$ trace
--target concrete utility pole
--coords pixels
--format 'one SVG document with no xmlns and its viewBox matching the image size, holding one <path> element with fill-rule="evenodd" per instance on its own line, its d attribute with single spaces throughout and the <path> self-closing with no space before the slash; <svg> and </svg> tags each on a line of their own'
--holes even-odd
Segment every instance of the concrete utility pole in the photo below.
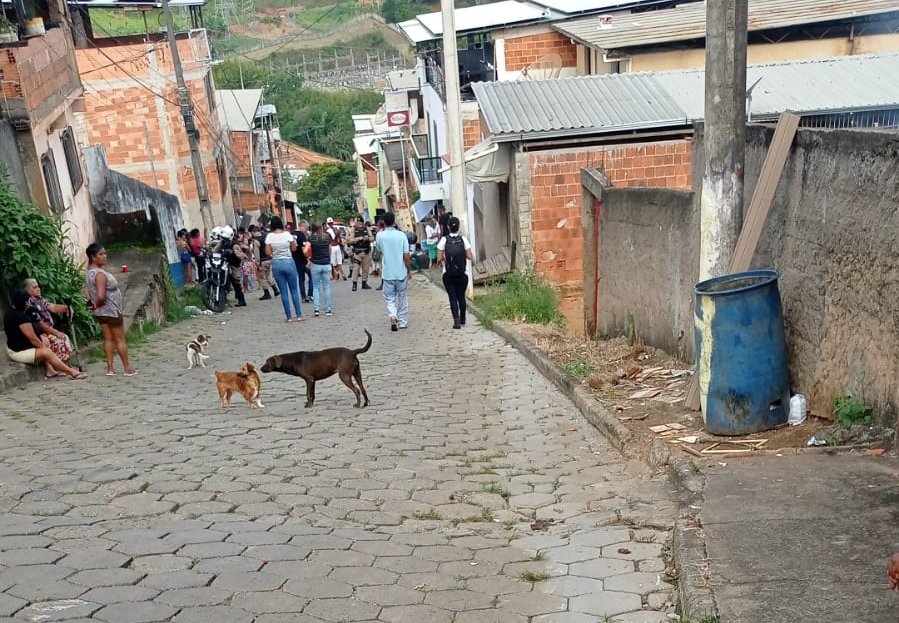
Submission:
<svg viewBox="0 0 899 623">
<path fill-rule="evenodd" d="M 200 206 L 200 210 L 206 235 L 212 230 L 215 225 L 213 220 L 204 170 L 199 147 L 199 133 L 195 124 L 193 107 L 183 75 L 183 71 L 178 50 L 173 20 L 168 0 L 161 0 L 171 52 L 173 65 L 178 89 L 179 102 L 190 149 L 192 166 L 194 173 Z"/>
<path fill-rule="evenodd" d="M 445 83 L 447 133 L 450 173 L 450 211 L 460 219 L 460 231 L 472 238 L 472 233 L 468 227 L 469 221 L 467 211 L 468 206 L 465 173 L 463 131 L 462 127 L 457 45 L 454 18 L 454 0 L 441 0 L 443 35 L 443 67 Z M 473 280 L 469 278 L 468 293 L 470 297 L 473 292 Z"/>
<path fill-rule="evenodd" d="M 748 0 L 715 0 L 706 3 L 707 21 L 705 72 L 705 153 L 706 163 L 701 194 L 701 217 L 700 280 L 726 274 L 737 243 L 742 224 L 744 168 L 746 132 L 746 81 Z"/>
</svg>

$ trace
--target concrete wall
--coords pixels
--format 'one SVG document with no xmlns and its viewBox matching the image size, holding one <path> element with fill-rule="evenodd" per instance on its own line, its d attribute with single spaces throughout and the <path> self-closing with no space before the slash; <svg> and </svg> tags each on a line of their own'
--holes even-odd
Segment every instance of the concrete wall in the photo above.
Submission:
<svg viewBox="0 0 899 623">
<path fill-rule="evenodd" d="M 598 199 L 599 273 L 597 304 L 597 333 L 606 336 L 616 336 L 625 333 L 629 313 L 633 317 L 636 333 L 648 343 L 686 358 L 694 357 L 692 290 L 698 265 L 699 222 L 692 191 L 666 189 L 606 188 Z"/>
<path fill-rule="evenodd" d="M 789 362 L 794 390 L 807 396 L 811 411 L 828 414 L 834 397 L 847 392 L 875 407 L 878 418 L 888 424 L 895 422 L 899 408 L 899 206 L 899 135 L 869 131 L 800 130 L 785 168 L 752 268 L 775 268 L 781 273 L 780 288 L 784 309 Z M 642 191 L 607 191 L 608 200 L 602 205 L 600 318 L 609 334 L 622 330 L 620 318 L 628 300 L 633 309 L 642 306 L 637 326 L 649 343 L 690 354 L 692 344 L 677 339 L 689 324 L 687 317 L 692 306 L 691 267 L 698 267 L 697 198 L 689 210 L 673 195 L 653 201 Z M 751 125 L 748 130 L 745 175 L 745 205 L 751 199 L 774 129 Z M 662 292 L 630 299 L 636 281 L 651 283 Z M 694 170 L 702 171 L 702 129 L 695 140 Z M 667 267 L 668 275 L 662 279 L 647 267 Z"/>
</svg>

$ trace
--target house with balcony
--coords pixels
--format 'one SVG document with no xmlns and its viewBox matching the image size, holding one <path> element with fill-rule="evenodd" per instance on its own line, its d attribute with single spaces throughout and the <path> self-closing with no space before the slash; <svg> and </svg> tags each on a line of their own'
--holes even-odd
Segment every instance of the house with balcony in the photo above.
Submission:
<svg viewBox="0 0 899 623">
<path fill-rule="evenodd" d="M 555 24 L 599 14 L 625 15 L 635 11 L 645 12 L 676 5 L 674 0 L 531 0 L 527 1 L 505 0 L 499 2 L 454 10 L 455 26 L 457 34 L 463 140 L 466 153 L 466 171 L 468 235 L 476 251 L 477 260 L 484 261 L 499 254 L 509 254 L 517 235 L 506 202 L 508 174 L 501 167 L 509 158 L 481 144 L 487 134 L 472 87 L 475 83 L 501 81 L 537 81 L 577 75 L 584 62 L 574 41 L 554 28 Z M 435 203 L 447 200 L 450 186 L 450 173 L 447 169 L 446 92 L 443 61 L 441 12 L 434 12 L 417 16 L 397 25 L 416 50 L 421 122 L 416 131 L 424 135 L 420 141 L 413 141 L 417 166 L 412 171 L 422 197 Z M 484 178 L 496 183 L 482 185 Z"/>
<path fill-rule="evenodd" d="M 84 259 L 83 250 L 94 238 L 96 229 L 87 186 L 81 146 L 78 139 L 78 113 L 84 110 L 84 90 L 78 72 L 70 28 L 66 18 L 65 6 L 61 0 L 35 0 L 30 6 L 33 14 L 27 19 L 5 4 L 0 5 L 4 21 L 15 25 L 15 32 L 5 33 L 0 45 L 0 148 L 5 172 L 15 192 L 43 212 L 60 217 L 68 234 L 71 255 L 79 261 Z"/>
</svg>

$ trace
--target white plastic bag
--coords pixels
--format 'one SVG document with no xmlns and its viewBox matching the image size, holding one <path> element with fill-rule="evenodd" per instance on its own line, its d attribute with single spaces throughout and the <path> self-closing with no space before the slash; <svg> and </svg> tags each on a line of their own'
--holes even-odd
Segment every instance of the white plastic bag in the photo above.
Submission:
<svg viewBox="0 0 899 623">
<path fill-rule="evenodd" d="M 806 420 L 807 410 L 806 398 L 802 395 L 797 394 L 791 397 L 788 418 L 788 423 L 792 426 L 796 426 L 802 424 Z"/>
</svg>

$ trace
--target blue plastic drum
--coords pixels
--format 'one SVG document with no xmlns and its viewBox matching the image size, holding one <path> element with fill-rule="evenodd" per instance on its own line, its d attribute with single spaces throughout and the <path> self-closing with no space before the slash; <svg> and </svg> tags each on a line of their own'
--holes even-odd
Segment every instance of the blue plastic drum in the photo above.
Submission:
<svg viewBox="0 0 899 623">
<path fill-rule="evenodd" d="M 707 432 L 719 435 L 744 435 L 771 429 L 787 421 L 790 392 L 790 379 L 786 356 L 782 306 L 778 288 L 778 273 L 772 269 L 726 275 L 701 282 L 695 286 L 695 335 L 701 404 Z"/>
</svg>

